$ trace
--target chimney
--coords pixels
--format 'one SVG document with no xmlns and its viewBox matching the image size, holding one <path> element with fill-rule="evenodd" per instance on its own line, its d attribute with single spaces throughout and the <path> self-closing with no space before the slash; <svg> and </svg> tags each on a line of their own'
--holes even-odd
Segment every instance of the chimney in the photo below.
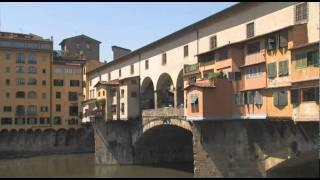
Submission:
<svg viewBox="0 0 320 180">
<path fill-rule="evenodd" d="M 124 48 L 117 46 L 112 46 L 113 55 L 113 59 L 118 59 L 120 57 L 130 53 L 132 51 L 129 49 Z"/>
</svg>

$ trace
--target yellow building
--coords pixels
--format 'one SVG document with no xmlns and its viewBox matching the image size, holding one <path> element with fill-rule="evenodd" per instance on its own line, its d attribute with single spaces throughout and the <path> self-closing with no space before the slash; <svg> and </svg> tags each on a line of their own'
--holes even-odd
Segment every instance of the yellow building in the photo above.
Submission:
<svg viewBox="0 0 320 180">
<path fill-rule="evenodd" d="M 50 101 L 50 80 L 52 56 L 52 48 L 53 44 L 52 40 L 43 38 L 32 34 L 23 34 L 0 32 L 0 85 L 1 89 L 0 98 L 0 112 L 1 128 L 5 128 L 9 129 L 13 128 L 17 129 L 22 128 L 37 128 L 44 127 L 46 128 L 51 126 L 50 115 L 51 104 Z"/>
<path fill-rule="evenodd" d="M 81 60 L 76 60 L 72 58 L 62 57 L 54 57 L 52 68 L 52 113 L 53 125 L 57 128 L 61 127 L 68 128 L 75 127 L 73 128 L 79 127 L 81 121 L 79 120 L 81 117 L 81 100 L 83 85 L 83 79 L 82 72 L 85 61 Z"/>
</svg>

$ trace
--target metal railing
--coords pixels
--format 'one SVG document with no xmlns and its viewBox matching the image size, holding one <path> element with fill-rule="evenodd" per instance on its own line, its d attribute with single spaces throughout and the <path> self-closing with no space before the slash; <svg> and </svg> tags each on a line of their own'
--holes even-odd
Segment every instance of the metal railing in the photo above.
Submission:
<svg viewBox="0 0 320 180">
<path fill-rule="evenodd" d="M 165 107 L 163 108 L 154 109 L 148 110 L 143 110 L 142 115 L 143 120 L 143 124 L 146 124 L 152 121 L 159 120 L 167 121 L 167 120 L 175 118 L 185 120 L 184 111 L 184 109 L 183 108 Z"/>
</svg>

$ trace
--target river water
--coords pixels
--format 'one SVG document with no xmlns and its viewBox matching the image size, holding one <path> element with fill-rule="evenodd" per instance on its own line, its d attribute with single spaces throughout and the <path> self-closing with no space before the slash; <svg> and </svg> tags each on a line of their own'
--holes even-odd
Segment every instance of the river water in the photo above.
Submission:
<svg viewBox="0 0 320 180">
<path fill-rule="evenodd" d="M 66 155 L 53 155 L 39 156 L 28 158 L 24 158 L 4 160 L 0 160 L 0 178 L 11 177 L 126 177 L 130 178 L 143 177 L 158 177 L 160 178 L 165 177 L 184 178 L 193 177 L 192 168 L 189 164 L 171 164 L 170 168 L 166 168 L 153 166 L 125 165 L 95 165 L 94 154 L 70 154 Z"/>
</svg>

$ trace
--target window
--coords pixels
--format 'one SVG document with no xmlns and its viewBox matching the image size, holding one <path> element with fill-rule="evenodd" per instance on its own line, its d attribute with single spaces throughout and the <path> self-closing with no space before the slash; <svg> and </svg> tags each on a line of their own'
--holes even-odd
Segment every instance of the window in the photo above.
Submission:
<svg viewBox="0 0 320 180">
<path fill-rule="evenodd" d="M 190 77 L 188 81 L 190 86 L 191 83 L 192 84 L 196 83 L 196 77 Z"/>
<path fill-rule="evenodd" d="M 77 101 L 78 99 L 78 93 L 76 92 L 69 92 L 69 101 Z"/>
<path fill-rule="evenodd" d="M 22 105 L 17 105 L 16 108 L 16 115 L 24 115 L 25 113 L 25 107 Z"/>
<path fill-rule="evenodd" d="M 16 81 L 16 85 L 25 85 L 25 83 L 24 78 L 17 78 Z"/>
<path fill-rule="evenodd" d="M 61 92 L 56 92 L 56 99 L 61 99 Z"/>
<path fill-rule="evenodd" d="M 78 116 L 78 106 L 70 106 L 69 109 L 69 115 L 72 116 Z"/>
<path fill-rule="evenodd" d="M 111 78 L 111 73 L 109 71 L 108 75 L 108 79 L 110 82 Z"/>
<path fill-rule="evenodd" d="M 10 73 L 10 67 L 6 67 L 6 73 Z"/>
<path fill-rule="evenodd" d="M 16 69 L 16 73 L 24 73 L 24 67 L 22 66 L 17 66 Z"/>
<path fill-rule="evenodd" d="M 121 112 L 123 116 L 124 114 L 124 105 L 125 107 L 124 103 L 121 103 Z"/>
<path fill-rule="evenodd" d="M 248 79 L 260 77 L 263 73 L 262 66 L 260 65 L 253 65 L 255 66 L 250 66 L 245 69 L 245 78 Z"/>
<path fill-rule="evenodd" d="M 228 79 L 231 80 L 237 80 L 235 81 L 240 80 L 241 80 L 241 72 L 228 72 Z M 206 78 L 207 80 L 208 78 L 208 74 Z"/>
<path fill-rule="evenodd" d="M 13 122 L 12 118 L 1 118 L 1 125 L 11 125 Z"/>
<path fill-rule="evenodd" d="M 37 72 L 37 68 L 33 66 L 31 66 L 27 69 L 29 69 L 29 73 L 34 74 L 38 73 Z"/>
<path fill-rule="evenodd" d="M 10 80 L 8 79 L 6 79 L 6 85 L 10 85 Z"/>
<path fill-rule="evenodd" d="M 56 104 L 56 112 L 61 112 L 61 105 L 60 104 Z"/>
<path fill-rule="evenodd" d="M 277 73 L 276 62 L 268 64 L 268 78 L 272 79 L 276 77 L 277 75 Z"/>
<path fill-rule="evenodd" d="M 98 97 L 100 97 L 100 92 L 98 92 Z"/>
<path fill-rule="evenodd" d="M 68 119 L 68 125 L 77 125 L 78 123 L 78 119 L 74 118 L 70 118 L 72 119 Z"/>
<path fill-rule="evenodd" d="M 273 94 L 274 107 L 275 106 L 286 106 L 288 102 L 287 103 L 288 99 L 287 91 L 280 90 L 282 91 L 275 91 Z"/>
<path fill-rule="evenodd" d="M 214 61 L 215 59 L 215 53 L 211 52 L 209 53 L 207 53 L 199 56 L 198 58 L 198 62 L 205 62 Z"/>
<path fill-rule="evenodd" d="M 116 114 L 116 105 L 112 105 L 112 113 L 115 114 Z"/>
<path fill-rule="evenodd" d="M 162 53 L 162 65 L 165 65 L 167 62 L 167 57 L 165 52 L 163 55 Z"/>
<path fill-rule="evenodd" d="M 149 69 L 149 60 L 146 60 L 145 63 L 145 69 Z"/>
<path fill-rule="evenodd" d="M 300 102 L 300 93 L 299 89 L 292 89 L 291 92 L 291 103 L 294 104 L 299 104 Z"/>
<path fill-rule="evenodd" d="M 46 86 L 46 80 L 42 80 L 42 85 L 45 86 Z"/>
<path fill-rule="evenodd" d="M 304 3 L 297 5 L 295 11 L 295 19 L 296 23 L 299 22 L 304 21 L 302 20 L 307 20 L 308 16 L 308 10 L 307 3 Z"/>
<path fill-rule="evenodd" d="M 258 53 L 260 50 L 260 42 L 259 41 L 257 42 L 251 43 L 247 45 L 247 54 L 249 54 Z"/>
<path fill-rule="evenodd" d="M 42 99 L 46 99 L 46 93 L 42 93 Z"/>
<path fill-rule="evenodd" d="M 217 47 L 217 36 L 212 36 L 214 37 L 210 37 L 210 49 L 213 49 Z"/>
<path fill-rule="evenodd" d="M 78 43 L 76 43 L 76 48 L 79 49 L 80 49 L 80 44 Z"/>
<path fill-rule="evenodd" d="M 90 49 L 90 44 L 86 44 L 86 48 L 89 49 Z"/>
<path fill-rule="evenodd" d="M 25 57 L 23 53 L 18 53 L 16 57 L 16 63 L 20 63 L 24 64 L 25 62 Z"/>
<path fill-rule="evenodd" d="M 191 94 L 191 109 L 192 113 L 199 112 L 199 106 L 198 95 L 196 94 Z"/>
<path fill-rule="evenodd" d="M 188 45 L 184 46 L 184 57 L 187 57 L 188 55 Z"/>
<path fill-rule="evenodd" d="M 70 80 L 70 86 L 73 87 L 79 87 L 80 85 L 80 81 L 78 80 Z"/>
<path fill-rule="evenodd" d="M 48 112 L 48 107 L 46 106 L 41 106 L 40 109 L 41 112 Z"/>
<path fill-rule="evenodd" d="M 260 91 L 255 91 L 254 100 L 254 104 L 258 105 L 262 105 L 263 103 L 263 97 Z"/>
<path fill-rule="evenodd" d="M 15 124 L 17 125 L 21 125 L 25 124 L 25 118 L 15 118 Z"/>
<path fill-rule="evenodd" d="M 137 97 L 137 92 L 131 92 L 131 97 L 133 98 Z"/>
<path fill-rule="evenodd" d="M 121 89 L 121 98 L 125 97 L 124 96 L 124 89 Z"/>
<path fill-rule="evenodd" d="M 119 77 L 121 77 L 121 69 L 119 69 Z"/>
<path fill-rule="evenodd" d="M 28 92 L 28 98 L 31 99 L 36 99 L 37 97 L 37 93 L 35 91 L 32 91 Z"/>
<path fill-rule="evenodd" d="M 312 101 L 319 101 L 319 88 L 313 87 L 311 88 L 306 88 L 302 89 L 302 100 L 303 102 Z"/>
<path fill-rule="evenodd" d="M 131 74 L 134 74 L 134 65 L 132 63 L 131 68 Z"/>
<path fill-rule="evenodd" d="M 26 45 L 22 42 L 16 42 L 15 45 L 16 43 L 15 47 L 20 48 L 24 48 L 25 46 Z"/>
<path fill-rule="evenodd" d="M 247 25 L 247 38 L 253 37 L 254 35 L 254 23 L 253 22 L 248 24 Z"/>
<path fill-rule="evenodd" d="M 43 124 L 42 125 L 46 124 L 50 124 L 50 118 L 48 118 L 40 117 L 40 119 L 39 124 Z"/>
<path fill-rule="evenodd" d="M 55 125 L 59 125 L 63 122 L 62 121 L 61 117 L 60 117 L 57 116 L 53 118 L 53 122 Z"/>
<path fill-rule="evenodd" d="M 37 124 L 37 118 L 27 118 L 27 123 L 26 124 L 34 125 Z"/>
<path fill-rule="evenodd" d="M 29 105 L 27 109 L 27 114 L 30 115 L 36 115 L 37 113 L 37 106 L 33 105 Z"/>
<path fill-rule="evenodd" d="M 284 30 L 285 31 L 281 31 L 279 34 L 279 47 L 282 48 L 286 48 L 288 45 L 288 31 Z"/>
<path fill-rule="evenodd" d="M 3 112 L 12 112 L 12 107 L 10 106 L 4 106 L 3 108 Z"/>
<path fill-rule="evenodd" d="M 254 92 L 250 91 L 248 91 L 247 94 L 247 104 L 254 104 Z"/>
<path fill-rule="evenodd" d="M 63 86 L 63 80 L 54 80 L 54 86 Z"/>
<path fill-rule="evenodd" d="M 28 85 L 36 85 L 37 84 L 37 80 L 33 78 L 30 78 L 28 81 Z"/>
<path fill-rule="evenodd" d="M 279 77 L 282 76 L 287 76 L 288 74 L 288 60 L 284 61 L 280 61 L 279 64 Z"/>
<path fill-rule="evenodd" d="M 274 35 L 269 36 L 266 40 L 266 47 L 268 51 L 275 50 L 276 48 L 276 36 Z"/>
<path fill-rule="evenodd" d="M 32 55 L 29 55 L 28 62 L 28 64 L 37 64 L 37 61 L 36 56 Z"/>
<path fill-rule="evenodd" d="M 243 93 L 238 93 L 234 95 L 234 101 L 235 105 L 242 105 L 247 104 L 247 93 L 245 92 L 241 92 Z"/>
<path fill-rule="evenodd" d="M 42 73 L 45 74 L 46 74 L 46 69 L 42 69 Z"/>
<path fill-rule="evenodd" d="M 219 51 L 218 57 L 218 60 L 223 60 L 228 58 L 228 49 L 226 48 L 222 49 Z"/>
<path fill-rule="evenodd" d="M 299 54 L 296 55 L 296 68 L 298 69 L 307 67 L 316 66 L 314 67 L 319 67 L 320 64 L 319 53 L 318 51 L 311 51 L 311 52 Z"/>
<path fill-rule="evenodd" d="M 6 92 L 6 97 L 9 98 L 10 97 L 10 93 L 8 92 Z"/>
</svg>

